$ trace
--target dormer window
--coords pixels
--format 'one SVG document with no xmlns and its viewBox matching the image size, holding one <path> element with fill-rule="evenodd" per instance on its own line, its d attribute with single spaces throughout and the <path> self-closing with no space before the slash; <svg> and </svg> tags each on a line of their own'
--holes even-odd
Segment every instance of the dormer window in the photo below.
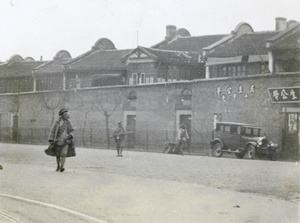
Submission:
<svg viewBox="0 0 300 223">
<path fill-rule="evenodd" d="M 134 85 L 146 83 L 146 77 L 145 73 L 133 73 L 129 81 L 130 86 L 131 85 Z"/>
</svg>

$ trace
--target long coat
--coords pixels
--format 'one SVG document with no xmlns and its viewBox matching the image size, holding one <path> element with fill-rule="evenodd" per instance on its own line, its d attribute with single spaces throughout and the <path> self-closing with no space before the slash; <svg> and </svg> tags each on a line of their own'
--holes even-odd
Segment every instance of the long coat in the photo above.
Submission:
<svg viewBox="0 0 300 223">
<path fill-rule="evenodd" d="M 48 140 L 54 142 L 53 144 L 49 146 L 49 148 L 45 150 L 46 154 L 52 156 L 56 156 L 55 149 L 56 151 L 57 146 L 63 146 L 68 144 L 69 145 L 68 150 L 67 157 L 76 156 L 74 140 L 74 129 L 71 123 L 68 119 L 66 121 L 60 118 L 56 121 L 55 121 L 50 130 Z"/>
</svg>

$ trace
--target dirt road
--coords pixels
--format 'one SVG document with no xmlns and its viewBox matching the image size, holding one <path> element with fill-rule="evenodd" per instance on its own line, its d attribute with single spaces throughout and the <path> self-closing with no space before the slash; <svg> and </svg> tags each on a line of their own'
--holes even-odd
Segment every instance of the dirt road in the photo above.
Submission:
<svg viewBox="0 0 300 223">
<path fill-rule="evenodd" d="M 55 172 L 55 159 L 43 154 L 44 146 L 0 144 L 0 163 L 4 167 L 0 172 L 0 193 L 21 197 L 58 206 L 100 219 L 104 222 L 118 223 L 133 222 L 141 223 L 166 222 L 238 222 L 256 223 L 269 222 L 299 222 L 299 163 L 281 162 L 274 162 L 263 160 L 241 160 L 234 158 L 220 158 L 196 156 L 181 156 L 164 154 L 124 151 L 124 157 L 116 157 L 116 151 L 77 148 L 77 157 L 67 159 L 66 171 L 62 173 Z M 6 211 L 19 217 L 8 202 L 4 206 L 0 195 L 0 211 Z M 48 217 L 43 222 L 58 222 Z M 43 211 L 38 213 L 41 219 L 44 215 Z M 21 215 L 26 218 L 26 213 Z"/>
</svg>

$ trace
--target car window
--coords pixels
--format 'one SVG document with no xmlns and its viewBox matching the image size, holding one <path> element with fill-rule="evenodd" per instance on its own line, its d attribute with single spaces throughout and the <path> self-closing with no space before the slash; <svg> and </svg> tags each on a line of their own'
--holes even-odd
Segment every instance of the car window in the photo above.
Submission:
<svg viewBox="0 0 300 223">
<path fill-rule="evenodd" d="M 244 130 L 244 134 L 247 136 L 260 136 L 260 129 L 254 128 L 245 127 Z"/>
<path fill-rule="evenodd" d="M 253 129 L 253 135 L 256 136 L 260 136 L 260 129 Z"/>
<path fill-rule="evenodd" d="M 238 126 L 232 125 L 230 131 L 231 134 L 241 134 L 241 126 Z"/>
<path fill-rule="evenodd" d="M 224 131 L 225 132 L 230 132 L 230 127 L 232 126 L 225 126 Z"/>
<path fill-rule="evenodd" d="M 219 131 L 223 131 L 224 127 L 223 125 L 220 125 L 220 127 Z"/>
<path fill-rule="evenodd" d="M 242 127 L 241 126 L 237 126 L 237 134 L 241 134 L 242 131 Z"/>
<path fill-rule="evenodd" d="M 247 126 L 244 130 L 244 134 L 247 136 L 251 136 L 252 134 L 252 129 L 251 128 L 247 128 Z"/>
</svg>

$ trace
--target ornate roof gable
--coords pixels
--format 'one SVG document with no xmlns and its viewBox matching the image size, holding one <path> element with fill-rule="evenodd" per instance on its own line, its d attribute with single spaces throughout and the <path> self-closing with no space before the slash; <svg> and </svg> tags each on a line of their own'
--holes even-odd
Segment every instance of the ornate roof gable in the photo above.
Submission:
<svg viewBox="0 0 300 223">
<path fill-rule="evenodd" d="M 127 63 L 131 63 L 152 62 L 160 61 L 165 62 L 172 62 L 185 63 L 198 62 L 198 59 L 199 53 L 195 52 L 194 53 L 190 52 L 179 51 L 169 50 L 163 50 L 159 49 L 147 48 L 140 46 L 133 50 L 122 58 L 122 61 Z"/>
</svg>

